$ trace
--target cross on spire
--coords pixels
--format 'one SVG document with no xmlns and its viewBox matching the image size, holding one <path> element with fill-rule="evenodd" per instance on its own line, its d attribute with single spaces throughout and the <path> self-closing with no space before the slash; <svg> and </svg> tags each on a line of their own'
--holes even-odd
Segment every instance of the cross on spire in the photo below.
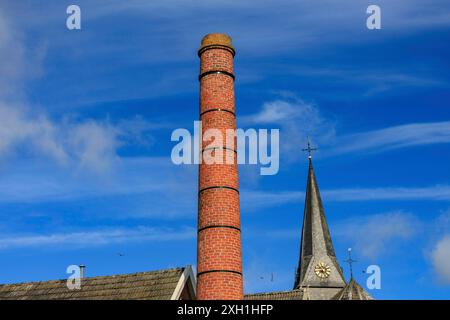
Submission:
<svg viewBox="0 0 450 320">
<path fill-rule="evenodd" d="M 350 272 L 351 279 L 353 279 L 353 275 L 352 264 L 358 261 L 352 259 L 351 254 L 352 248 L 348 248 L 348 257 L 349 257 L 348 259 L 343 262 L 345 262 L 349 264 Z"/>
<path fill-rule="evenodd" d="M 303 148 L 302 151 L 307 151 L 308 153 L 308 158 L 311 159 L 312 159 L 312 152 L 317 150 L 317 148 L 315 147 L 311 147 L 310 139 L 308 138 L 307 144 L 307 148 Z"/>
</svg>

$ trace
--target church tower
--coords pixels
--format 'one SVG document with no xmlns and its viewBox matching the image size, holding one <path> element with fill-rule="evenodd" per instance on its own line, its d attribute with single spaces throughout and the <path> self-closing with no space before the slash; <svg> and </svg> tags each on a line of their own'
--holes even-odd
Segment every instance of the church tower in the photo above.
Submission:
<svg viewBox="0 0 450 320">
<path fill-rule="evenodd" d="M 305 201 L 303 225 L 301 240 L 300 259 L 297 270 L 294 289 L 308 288 L 309 292 L 319 298 L 327 298 L 333 296 L 338 291 L 347 285 L 342 271 L 337 261 L 320 194 L 314 171 L 311 154 L 312 150 L 308 142 L 309 162 L 308 176 Z"/>
<path fill-rule="evenodd" d="M 353 277 L 352 266 L 351 264 L 356 261 L 351 258 L 351 250 L 349 247 L 349 258 L 345 262 L 349 262 L 351 278 L 347 284 L 343 272 L 337 261 L 320 194 L 312 162 L 311 152 L 316 149 L 311 147 L 309 140 L 308 147 L 303 151 L 308 151 L 309 159 L 308 177 L 306 190 L 302 236 L 301 234 L 300 256 L 293 290 L 285 291 L 261 293 L 246 295 L 245 298 L 251 300 L 370 300 L 374 299 L 356 281 Z"/>
</svg>

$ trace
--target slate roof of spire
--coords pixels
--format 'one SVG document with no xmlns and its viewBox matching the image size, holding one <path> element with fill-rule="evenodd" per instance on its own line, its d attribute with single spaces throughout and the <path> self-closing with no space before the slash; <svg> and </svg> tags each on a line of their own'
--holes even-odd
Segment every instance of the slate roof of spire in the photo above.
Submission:
<svg viewBox="0 0 450 320">
<path fill-rule="evenodd" d="M 373 298 L 352 278 L 346 286 L 337 294 L 333 297 L 333 300 L 373 300 Z"/>
<path fill-rule="evenodd" d="M 336 259 L 330 233 L 328 227 L 322 202 L 312 163 L 311 157 L 309 157 L 309 162 L 308 177 L 305 201 L 304 216 L 300 254 L 300 258 L 295 281 L 294 289 L 307 286 L 318 287 L 344 287 L 346 283 L 341 268 Z M 320 279 L 315 273 L 315 266 L 321 262 L 325 264 L 330 268 L 330 275 L 326 278 Z"/>
</svg>

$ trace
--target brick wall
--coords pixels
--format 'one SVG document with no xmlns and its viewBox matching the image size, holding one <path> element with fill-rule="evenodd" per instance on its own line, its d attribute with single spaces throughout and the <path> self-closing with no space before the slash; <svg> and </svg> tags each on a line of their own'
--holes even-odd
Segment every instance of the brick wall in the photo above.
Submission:
<svg viewBox="0 0 450 320">
<path fill-rule="evenodd" d="M 209 142 L 202 142 L 202 152 L 213 155 L 217 152 L 222 152 L 224 159 L 223 164 L 207 164 L 203 162 L 199 167 L 198 229 L 197 284 L 197 299 L 201 300 L 234 299 L 238 300 L 243 298 L 241 242 L 238 173 L 236 144 L 233 151 L 226 147 L 225 140 L 220 143 L 215 141 L 211 146 Z M 225 138 L 225 129 L 236 129 L 235 113 L 233 57 L 235 52 L 229 37 L 223 34 L 211 34 L 204 37 L 199 52 L 200 62 L 200 119 L 202 123 L 202 133 L 211 128 L 220 130 Z M 225 162 L 226 158 L 234 160 Z"/>
</svg>

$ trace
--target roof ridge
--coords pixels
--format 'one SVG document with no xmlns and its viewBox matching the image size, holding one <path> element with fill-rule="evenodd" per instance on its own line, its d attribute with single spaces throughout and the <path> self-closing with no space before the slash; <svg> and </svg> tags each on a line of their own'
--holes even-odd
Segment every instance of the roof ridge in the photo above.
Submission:
<svg viewBox="0 0 450 320">
<path fill-rule="evenodd" d="M 187 266 L 183 267 L 178 267 L 174 268 L 164 269 L 149 271 L 143 271 L 139 272 L 127 273 L 108 275 L 102 275 L 82 278 L 85 279 L 97 279 L 112 278 L 124 276 L 132 276 L 141 274 L 164 273 L 172 272 L 177 271 L 183 271 L 186 267 Z M 63 279 L 44 280 L 36 281 L 28 281 L 12 283 L 0 284 L 0 288 L 8 286 L 13 286 L 29 284 L 30 285 L 35 285 L 45 283 L 45 284 L 52 283 L 66 282 L 67 278 Z"/>
<path fill-rule="evenodd" d="M 297 288 L 295 289 L 289 290 L 277 291 L 267 292 L 251 293 L 243 294 L 246 295 L 257 295 L 272 294 L 287 293 L 299 291 L 304 291 L 304 288 Z"/>
</svg>

